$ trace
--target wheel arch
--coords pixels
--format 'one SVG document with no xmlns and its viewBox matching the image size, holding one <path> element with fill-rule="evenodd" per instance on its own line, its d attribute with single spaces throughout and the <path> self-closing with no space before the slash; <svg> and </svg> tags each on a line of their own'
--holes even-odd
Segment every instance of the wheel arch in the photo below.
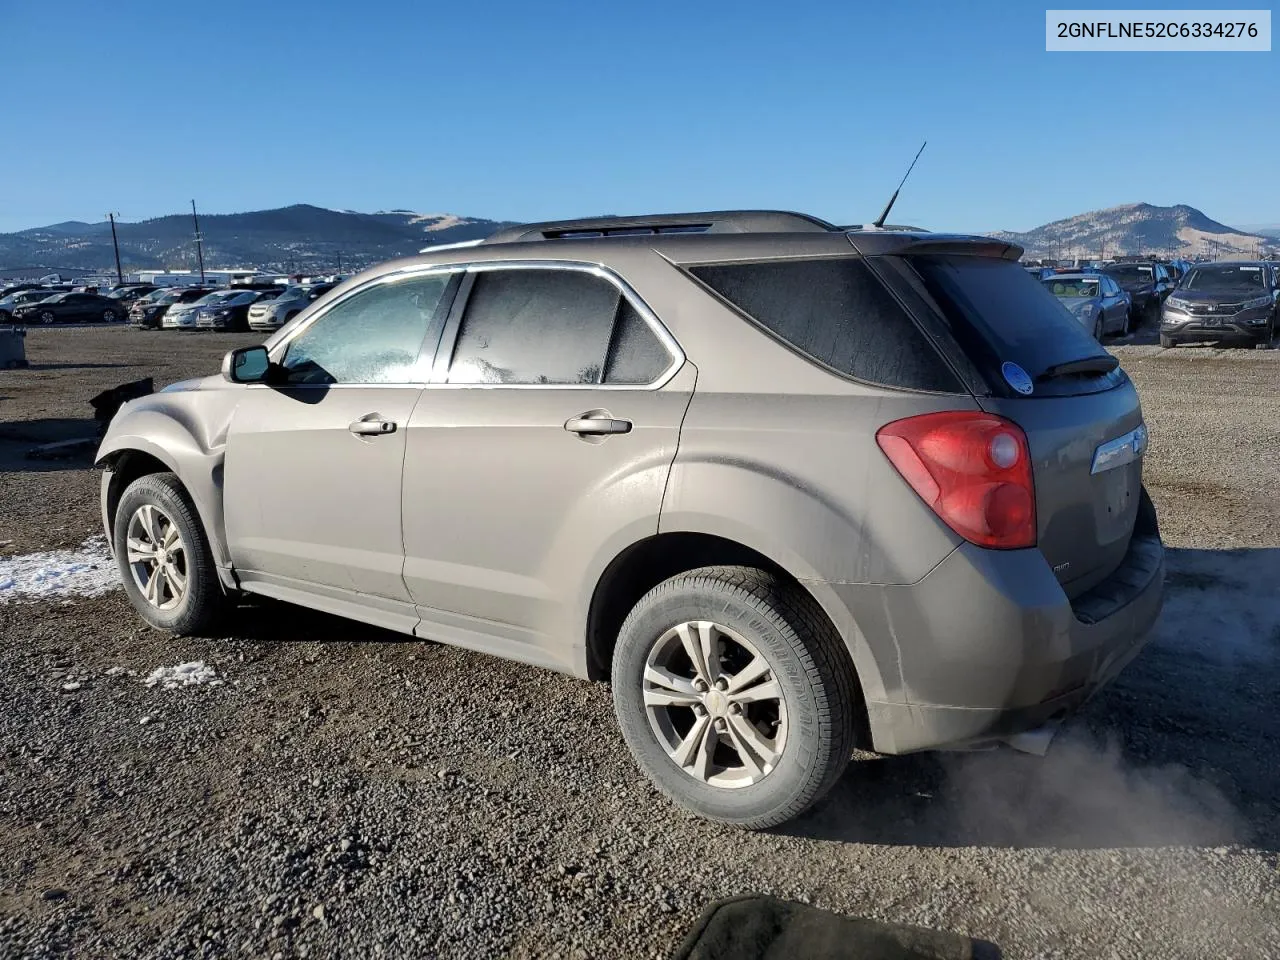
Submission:
<svg viewBox="0 0 1280 960">
<path fill-rule="evenodd" d="M 590 680 L 608 679 L 619 628 L 626 616 L 643 595 L 663 581 L 690 570 L 708 566 L 747 566 L 766 570 L 810 597 L 843 639 L 862 699 L 857 706 L 859 745 L 871 742 L 865 701 L 882 698 L 885 685 L 873 653 L 835 592 L 822 582 L 806 578 L 745 542 L 746 538 L 733 538 L 703 531 L 685 530 L 653 534 L 624 548 L 606 567 L 597 581 L 588 608 L 586 628 L 586 671 Z"/>
<path fill-rule="evenodd" d="M 95 464 L 103 468 L 101 496 L 102 519 L 107 538 L 111 541 L 116 508 L 127 486 L 142 476 L 159 472 L 174 473 L 191 500 L 209 543 L 215 564 L 225 582 L 229 576 L 230 559 L 226 549 L 221 506 L 222 464 L 221 449 L 206 452 L 178 422 L 155 411 L 138 411 L 125 416 L 124 430 L 116 430 L 116 421 L 98 452 Z M 138 417 L 145 423 L 128 423 Z"/>
</svg>

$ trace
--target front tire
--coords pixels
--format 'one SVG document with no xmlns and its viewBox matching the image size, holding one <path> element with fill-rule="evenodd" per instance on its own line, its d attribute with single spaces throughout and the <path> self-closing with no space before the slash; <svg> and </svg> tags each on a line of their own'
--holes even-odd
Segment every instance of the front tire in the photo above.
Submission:
<svg viewBox="0 0 1280 960">
<path fill-rule="evenodd" d="M 200 632 L 214 624 L 228 603 L 217 576 L 210 546 L 191 499 L 174 473 L 157 473 L 141 477 L 128 486 L 119 502 L 113 522 L 113 546 L 117 565 L 131 603 L 148 624 L 181 636 Z"/>
<path fill-rule="evenodd" d="M 1178 342 L 1173 338 L 1163 333 L 1159 335 L 1159 342 L 1161 347 L 1166 348 L 1172 348 L 1176 346 Z"/>
<path fill-rule="evenodd" d="M 858 696 L 853 669 L 840 636 L 808 594 L 763 571 L 746 567 L 707 567 L 681 574 L 658 585 L 637 603 L 620 629 L 612 667 L 613 701 L 622 733 L 640 767 L 662 792 L 679 805 L 707 819 L 750 829 L 768 828 L 796 817 L 820 799 L 843 774 L 854 750 Z"/>
<path fill-rule="evenodd" d="M 39 313 L 39 318 L 42 324 L 46 325 L 50 325 L 54 323 L 56 319 L 55 315 L 52 311 L 46 310 Z"/>
<path fill-rule="evenodd" d="M 119 319 L 119 314 L 115 310 L 108 308 L 102 313 L 102 319 L 104 323 L 116 323 Z"/>
</svg>

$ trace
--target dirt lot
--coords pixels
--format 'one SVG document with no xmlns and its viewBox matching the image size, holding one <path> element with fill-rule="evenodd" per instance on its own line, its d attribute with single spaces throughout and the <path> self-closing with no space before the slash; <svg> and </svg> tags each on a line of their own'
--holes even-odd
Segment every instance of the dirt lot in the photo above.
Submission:
<svg viewBox="0 0 1280 960">
<path fill-rule="evenodd" d="M 615 729 L 608 688 L 270 603 L 244 607 L 223 635 L 176 641 L 141 626 L 119 590 L 93 597 L 0 604 L 0 957 L 667 956 L 707 900 L 747 892 L 770 892 L 851 914 L 959 931 L 997 944 L 1006 957 L 1280 957 L 1280 715 L 1280 549 L 1275 480 L 1280 476 L 1280 352 L 1190 348 L 1167 351 L 1138 342 L 1113 348 L 1139 386 L 1153 438 L 1146 474 L 1170 549 L 1169 600 L 1154 641 L 1122 677 L 1073 720 L 1043 760 L 1005 752 L 860 760 L 826 804 L 808 818 L 772 833 L 745 834 L 700 823 L 671 808 L 637 773 Z M 0 372 L 0 560 L 78 546 L 98 532 L 97 475 L 86 462 L 25 460 L 31 443 L 93 433 L 87 399 L 104 387 L 149 375 L 159 384 L 215 370 L 220 353 L 253 337 L 87 328 L 31 331 L 28 370 Z M 203 660 L 222 682 L 169 689 L 142 682 L 155 668 Z"/>
</svg>

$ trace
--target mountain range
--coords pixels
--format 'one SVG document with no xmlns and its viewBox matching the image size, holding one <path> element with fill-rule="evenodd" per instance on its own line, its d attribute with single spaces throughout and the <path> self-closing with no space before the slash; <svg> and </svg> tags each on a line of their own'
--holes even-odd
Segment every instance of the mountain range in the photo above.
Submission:
<svg viewBox="0 0 1280 960">
<path fill-rule="evenodd" d="M 1028 257 L 1101 257 L 1147 253 L 1190 258 L 1201 256 L 1216 257 L 1253 257 L 1280 244 L 1280 240 L 1255 232 L 1230 227 L 1211 219 L 1200 211 L 1187 205 L 1163 206 L 1135 203 L 1090 212 L 1050 223 L 1023 233 L 999 231 L 994 235 L 1023 246 Z"/>
<path fill-rule="evenodd" d="M 445 214 L 423 214 L 406 210 L 360 213 L 301 204 L 277 209 L 200 217 L 204 260 L 206 267 L 253 267 L 282 272 L 350 272 L 387 259 L 414 253 L 427 246 L 483 238 L 512 222 Z M 1165 255 L 1247 257 L 1280 247 L 1280 227 L 1231 228 L 1184 204 L 1166 207 L 1137 203 L 1081 214 L 1020 233 L 1001 231 L 991 234 L 1023 246 L 1029 257 L 1094 257 L 1151 252 Z M 0 276 L 38 276 L 52 272 L 90 273 L 115 267 L 110 223 L 70 221 L 0 235 Z M 138 222 L 116 222 L 123 269 L 194 269 L 198 263 L 191 218 L 184 213 Z"/>
<path fill-rule="evenodd" d="M 480 239 L 509 224 L 505 221 L 398 210 L 362 213 L 301 204 L 277 209 L 199 217 L 205 267 L 254 267 L 283 272 L 351 271 L 394 257 L 415 253 L 429 245 Z M 84 273 L 115 268 L 110 223 L 69 221 L 0 235 L 0 275 L 36 275 L 49 272 Z M 198 263 L 192 218 L 184 213 L 133 223 L 117 221 L 116 227 L 123 269 L 195 269 Z"/>
</svg>

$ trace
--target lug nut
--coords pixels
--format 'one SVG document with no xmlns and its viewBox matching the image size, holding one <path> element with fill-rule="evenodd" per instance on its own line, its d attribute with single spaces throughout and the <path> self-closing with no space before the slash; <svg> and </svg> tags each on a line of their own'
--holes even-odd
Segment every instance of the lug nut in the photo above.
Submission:
<svg viewBox="0 0 1280 960">
<path fill-rule="evenodd" d="M 715 722 L 715 729 L 720 732 L 723 732 L 727 730 L 727 722 L 722 718 L 717 718 Z"/>
<path fill-rule="evenodd" d="M 709 689 L 706 681 L 701 678 L 696 678 L 693 683 L 694 689 L 700 692 L 705 692 Z"/>
<path fill-rule="evenodd" d="M 703 716 L 706 712 L 705 707 L 700 703 L 695 703 L 692 708 L 695 715 L 699 717 Z"/>
<path fill-rule="evenodd" d="M 727 681 L 722 677 L 715 681 L 715 686 L 717 690 L 722 691 L 726 690 L 728 685 Z"/>
</svg>

